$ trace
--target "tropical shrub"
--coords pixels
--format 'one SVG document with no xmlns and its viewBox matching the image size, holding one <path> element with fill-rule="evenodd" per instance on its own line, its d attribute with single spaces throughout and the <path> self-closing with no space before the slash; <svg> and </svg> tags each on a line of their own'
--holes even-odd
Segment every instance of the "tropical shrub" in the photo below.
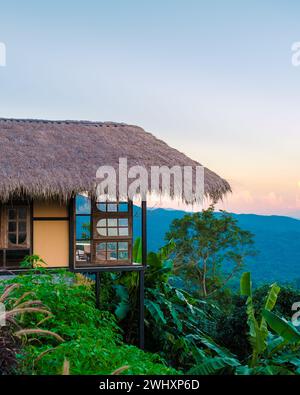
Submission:
<svg viewBox="0 0 300 395">
<path fill-rule="evenodd" d="M 30 339 L 30 343 L 24 344 L 18 354 L 18 373 L 27 374 L 61 374 L 65 361 L 68 361 L 70 374 L 110 374 L 121 367 L 129 366 L 122 374 L 158 374 L 177 373 L 175 370 L 167 367 L 161 357 L 155 354 L 146 353 L 133 346 L 125 345 L 122 341 L 122 337 L 114 316 L 107 312 L 100 311 L 95 308 L 94 290 L 90 283 L 86 283 L 71 273 L 61 270 L 54 274 L 46 271 L 42 275 L 40 267 L 38 276 L 35 271 L 28 275 L 19 275 L 13 281 L 21 286 L 14 289 L 12 296 L 17 299 L 21 296 L 20 287 L 27 293 L 34 293 L 53 314 L 46 320 L 42 321 L 40 316 L 32 317 L 26 314 L 22 318 L 23 325 L 35 327 L 38 319 L 40 332 L 32 331 L 24 334 Z M 41 330 L 54 332 L 65 341 L 59 343 L 56 337 L 45 337 Z M 30 295 L 23 299 L 25 304 Z"/>
<path fill-rule="evenodd" d="M 259 315 L 255 310 L 253 302 L 253 297 L 250 273 L 244 273 L 241 279 L 241 294 L 247 297 L 246 306 L 247 321 L 249 329 L 248 337 L 251 351 L 245 361 L 241 361 L 233 353 L 217 344 L 210 338 L 206 335 L 202 335 L 201 340 L 206 349 L 200 354 L 197 366 L 191 369 L 189 373 L 194 374 L 220 374 L 224 373 L 235 374 L 261 374 L 265 375 L 292 374 L 300 374 L 300 334 L 291 323 L 272 312 L 275 306 L 281 288 L 276 284 L 271 285 L 265 298 L 264 305 Z"/>
</svg>

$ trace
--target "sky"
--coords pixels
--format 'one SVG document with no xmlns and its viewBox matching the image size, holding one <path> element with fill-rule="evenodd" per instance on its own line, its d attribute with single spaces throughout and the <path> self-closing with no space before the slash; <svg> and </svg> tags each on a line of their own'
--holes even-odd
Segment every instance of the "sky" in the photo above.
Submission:
<svg viewBox="0 0 300 395">
<path fill-rule="evenodd" d="M 230 181 L 233 191 L 219 207 L 233 212 L 286 215 L 300 218 L 300 68 L 292 65 L 292 44 L 300 41 L 300 2 L 293 0 L 270 0 L 245 2 L 229 0 L 138 0 L 32 1 L 0 1 L 0 41 L 6 45 L 6 67 L 0 67 L 0 117 L 62 119 L 80 119 L 122 122 L 137 124 Z"/>
</svg>

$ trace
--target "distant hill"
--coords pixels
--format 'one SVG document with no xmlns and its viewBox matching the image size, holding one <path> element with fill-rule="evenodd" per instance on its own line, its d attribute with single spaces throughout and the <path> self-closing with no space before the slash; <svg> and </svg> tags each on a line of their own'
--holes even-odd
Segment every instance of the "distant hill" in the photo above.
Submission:
<svg viewBox="0 0 300 395">
<path fill-rule="evenodd" d="M 265 216 L 250 214 L 233 214 L 242 228 L 251 231 L 255 236 L 255 242 L 256 248 L 259 252 L 257 256 L 248 260 L 247 265 L 247 269 L 251 270 L 253 279 L 256 283 L 276 281 L 283 282 L 296 282 L 299 287 L 300 283 L 300 220 L 281 216 Z M 161 209 L 156 209 L 152 210 L 148 210 L 148 250 L 157 251 L 159 247 L 163 245 L 164 241 L 164 236 L 168 229 L 171 222 L 176 218 L 182 218 L 186 213 L 182 211 Z M 134 235 L 140 234 L 140 209 L 135 206 Z"/>
<path fill-rule="evenodd" d="M 247 269 L 251 270 L 253 279 L 255 283 L 278 281 L 281 282 L 293 282 L 300 288 L 300 220 L 281 216 L 265 216 L 250 214 L 233 214 L 238 221 L 241 228 L 251 231 L 255 237 L 256 248 L 259 252 L 257 256 L 253 258 L 249 258 L 247 264 Z M 164 237 L 172 221 L 176 218 L 181 218 L 187 213 L 183 211 L 167 209 L 148 209 L 148 251 L 157 251 L 164 243 Z M 141 235 L 141 208 L 134 206 L 134 237 Z M 78 217 L 77 230 L 79 232 L 80 224 L 87 222 L 87 217 Z M 85 199 L 78 200 L 78 206 L 84 207 L 85 203 Z"/>
</svg>

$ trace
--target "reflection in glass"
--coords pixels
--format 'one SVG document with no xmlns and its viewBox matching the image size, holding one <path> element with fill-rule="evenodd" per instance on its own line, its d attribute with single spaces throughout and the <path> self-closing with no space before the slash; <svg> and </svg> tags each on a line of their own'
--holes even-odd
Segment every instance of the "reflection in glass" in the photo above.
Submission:
<svg viewBox="0 0 300 395">
<path fill-rule="evenodd" d="M 117 224 L 117 219 L 108 219 L 108 226 L 111 227 L 116 227 L 118 223 Z"/>
<path fill-rule="evenodd" d="M 120 204 L 119 202 L 119 212 L 128 212 L 128 203 L 121 202 Z"/>
<path fill-rule="evenodd" d="M 128 219 L 126 218 L 120 218 L 119 221 L 119 226 L 128 226 Z"/>
<path fill-rule="evenodd" d="M 108 231 L 108 236 L 112 236 L 113 237 L 118 236 L 118 228 L 109 228 L 107 229 Z"/>
<path fill-rule="evenodd" d="M 117 204 L 113 203 L 109 203 L 108 205 L 107 203 L 107 211 L 110 212 L 117 212 Z"/>
<path fill-rule="evenodd" d="M 76 210 L 76 214 L 87 214 L 85 215 L 91 214 L 91 202 L 89 198 L 85 196 L 81 195 L 77 195 L 75 201 Z"/>
<path fill-rule="evenodd" d="M 90 240 L 91 236 L 91 217 L 88 215 L 83 215 L 81 216 L 76 216 L 76 240 Z"/>
<path fill-rule="evenodd" d="M 128 234 L 128 228 L 124 228 L 126 227 L 122 228 L 119 228 L 119 235 L 122 236 L 128 236 L 129 232 Z"/>
</svg>

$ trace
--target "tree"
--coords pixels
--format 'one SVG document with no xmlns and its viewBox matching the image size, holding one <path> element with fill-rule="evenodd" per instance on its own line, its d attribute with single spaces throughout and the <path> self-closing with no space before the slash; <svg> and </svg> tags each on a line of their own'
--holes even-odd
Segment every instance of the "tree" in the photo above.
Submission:
<svg viewBox="0 0 300 395">
<path fill-rule="evenodd" d="M 238 226 L 237 221 L 232 215 L 224 211 L 217 213 L 214 212 L 214 207 L 213 205 L 199 213 L 187 214 L 181 219 L 175 219 L 172 223 L 169 231 L 166 235 L 166 240 L 174 239 L 175 244 L 173 260 L 174 258 L 175 271 L 180 273 L 180 275 L 195 291 L 200 296 L 207 297 L 217 292 L 242 269 L 246 257 L 255 255 L 253 236 L 251 232 L 243 230 Z"/>
</svg>

